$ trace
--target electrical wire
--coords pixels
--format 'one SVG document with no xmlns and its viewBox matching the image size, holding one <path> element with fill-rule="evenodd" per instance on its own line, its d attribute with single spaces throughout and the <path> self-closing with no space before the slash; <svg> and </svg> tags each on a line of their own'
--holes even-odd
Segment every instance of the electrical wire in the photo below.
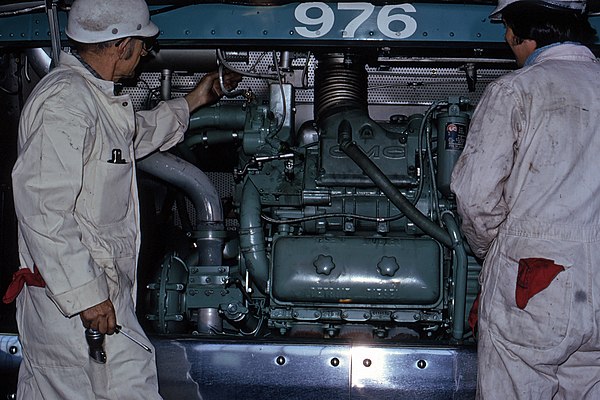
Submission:
<svg viewBox="0 0 600 400">
<path fill-rule="evenodd" d="M 225 96 L 229 98 L 236 97 L 243 94 L 245 90 L 240 88 L 240 89 L 233 90 L 231 91 L 226 88 L 224 82 L 224 65 L 221 63 L 219 66 L 218 71 L 218 75 L 219 83 L 221 90 Z"/>
<path fill-rule="evenodd" d="M 429 169 L 431 178 L 430 181 L 431 199 L 433 211 L 434 211 L 435 218 L 442 227 L 442 222 L 440 217 L 439 206 L 439 200 L 437 188 L 437 183 L 435 177 L 436 177 L 433 157 L 433 153 L 431 147 L 432 138 L 431 135 L 431 124 L 427 124 L 426 133 L 427 138 L 426 143 L 428 158 Z"/>
<path fill-rule="evenodd" d="M 311 89 L 315 87 L 309 87 L 308 72 L 310 63 L 311 53 L 309 50 L 306 57 L 306 61 L 304 66 L 303 69 L 301 77 L 302 89 Z"/>
<path fill-rule="evenodd" d="M 167 6 L 157 9 L 150 10 L 150 15 L 152 16 L 172 11 L 192 5 L 197 4 L 197 1 L 188 1 L 186 2 L 182 2 L 178 3 L 180 4 Z"/>
<path fill-rule="evenodd" d="M 262 60 L 268 53 L 267 51 L 263 51 L 254 63 L 249 69 L 250 72 L 257 73 L 256 69 L 258 65 Z"/>
<path fill-rule="evenodd" d="M 413 205 L 417 203 L 422 193 L 424 176 L 425 162 L 422 151 L 423 145 L 423 136 L 425 136 L 425 146 L 428 159 L 428 165 L 431 177 L 430 184 L 432 195 L 432 206 L 438 223 L 441 224 L 441 220 L 439 217 L 439 200 L 437 192 L 437 185 L 435 181 L 435 173 L 433 161 L 433 157 L 431 147 L 431 132 L 429 120 L 433 111 L 439 107 L 440 105 L 447 104 L 447 101 L 440 100 L 432 103 L 425 113 L 420 126 L 418 140 L 419 156 L 419 160 L 421 172 L 419 179 L 419 184 Z"/>
<path fill-rule="evenodd" d="M 287 109 L 282 77 L 279 66 L 279 62 L 277 59 L 276 51 L 274 49 L 272 53 L 273 58 L 273 62 L 276 70 L 279 84 L 280 88 L 282 103 L 282 112 L 283 114 L 278 122 L 276 130 L 268 135 L 268 139 L 272 138 L 280 132 L 284 124 L 287 117 Z"/>
<path fill-rule="evenodd" d="M 328 214 L 325 214 L 305 217 L 292 219 L 277 219 L 261 214 L 261 218 L 269 223 L 278 224 L 299 223 L 322 219 L 333 218 L 351 218 L 373 222 L 389 222 L 397 220 L 403 218 L 405 215 L 401 213 L 388 217 L 372 217 L 363 215 L 359 215 L 350 213 L 332 213 Z"/>
<path fill-rule="evenodd" d="M 418 88 L 422 87 L 429 86 L 444 84 L 452 84 L 461 83 L 465 80 L 457 78 L 456 80 L 449 80 L 430 82 L 419 81 L 407 82 L 402 82 L 385 84 L 379 85 L 372 85 L 367 88 L 367 90 L 376 90 L 392 88 Z"/>
<path fill-rule="evenodd" d="M 43 4 L 34 6 L 9 11 L 4 11 L 0 12 L 0 17 L 6 17 L 20 15 L 29 13 L 34 12 L 40 10 L 45 10 L 46 7 L 44 2 L 41 3 Z"/>
<path fill-rule="evenodd" d="M 271 80 L 277 80 L 279 76 L 272 74 L 265 74 L 255 73 L 248 71 L 243 71 L 236 68 L 230 65 L 226 60 L 223 51 L 217 48 L 216 53 L 218 61 L 226 68 L 231 71 L 238 73 L 243 76 Z"/>
<path fill-rule="evenodd" d="M 23 85 L 23 69 L 27 66 L 22 62 L 20 57 L 19 57 L 14 60 L 19 63 L 17 65 L 17 70 L 15 73 L 15 75 L 17 79 L 17 92 L 19 107 L 20 110 L 22 110 L 24 106 L 25 98 L 24 100 Z"/>
<path fill-rule="evenodd" d="M 11 95 L 17 95 L 18 93 L 18 91 L 11 91 L 1 86 L 0 87 L 0 91 L 1 91 L 6 94 Z"/>
</svg>

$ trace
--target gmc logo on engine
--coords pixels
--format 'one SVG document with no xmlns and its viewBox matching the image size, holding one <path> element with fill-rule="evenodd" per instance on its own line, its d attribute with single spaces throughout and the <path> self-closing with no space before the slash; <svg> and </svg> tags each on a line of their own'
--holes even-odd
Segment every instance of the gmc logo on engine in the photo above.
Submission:
<svg viewBox="0 0 600 400">
<path fill-rule="evenodd" d="M 400 159 L 405 158 L 406 154 L 405 148 L 401 146 L 387 146 L 375 145 L 368 150 L 361 148 L 366 155 L 370 158 L 375 160 L 383 158 L 388 159 Z M 339 146 L 333 146 L 329 148 L 329 155 L 333 158 L 339 159 L 348 158 Z"/>
</svg>

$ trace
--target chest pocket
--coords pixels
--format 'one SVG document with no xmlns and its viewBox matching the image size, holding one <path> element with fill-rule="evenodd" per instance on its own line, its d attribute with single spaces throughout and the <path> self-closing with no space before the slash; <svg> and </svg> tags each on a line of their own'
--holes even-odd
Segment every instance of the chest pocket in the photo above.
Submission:
<svg viewBox="0 0 600 400">
<path fill-rule="evenodd" d="M 131 206 L 131 188 L 133 176 L 133 165 L 130 159 L 123 163 L 111 163 L 104 160 L 95 160 L 93 166 L 94 172 L 92 182 L 86 182 L 90 189 L 90 203 L 91 207 L 88 211 L 93 222 L 99 226 L 105 226 L 114 224 L 123 221 L 126 217 Z"/>
</svg>

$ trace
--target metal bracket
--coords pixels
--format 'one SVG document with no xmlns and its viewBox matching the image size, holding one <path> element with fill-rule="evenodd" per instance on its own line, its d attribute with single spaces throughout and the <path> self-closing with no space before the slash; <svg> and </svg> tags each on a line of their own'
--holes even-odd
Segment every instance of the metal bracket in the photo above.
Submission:
<svg viewBox="0 0 600 400">
<path fill-rule="evenodd" d="M 58 15 L 58 0 L 46 0 L 46 11 L 48 18 L 49 27 L 51 39 L 52 51 L 52 58 L 53 62 L 52 68 L 59 66 L 59 55 L 61 50 L 60 31 Z"/>
<path fill-rule="evenodd" d="M 239 181 L 251 170 L 261 170 L 264 164 L 264 163 L 279 160 L 293 160 L 295 156 L 294 153 L 285 153 L 272 156 L 253 156 L 244 166 L 241 170 L 236 168 L 234 171 L 234 179 Z"/>
</svg>

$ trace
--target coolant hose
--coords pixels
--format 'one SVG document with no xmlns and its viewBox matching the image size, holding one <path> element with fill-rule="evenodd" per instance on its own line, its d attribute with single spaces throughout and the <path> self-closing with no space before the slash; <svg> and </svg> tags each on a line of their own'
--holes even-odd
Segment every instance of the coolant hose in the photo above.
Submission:
<svg viewBox="0 0 600 400">
<path fill-rule="evenodd" d="M 466 298 L 468 266 L 468 260 L 463 240 L 460 233 L 459 226 L 451 212 L 447 211 L 442 213 L 442 219 L 452 239 L 454 245 L 453 248 L 455 255 L 456 265 L 454 277 L 455 292 L 454 295 L 454 314 L 453 335 L 454 339 L 461 340 L 464 333 L 464 325 L 466 309 Z"/>
<path fill-rule="evenodd" d="M 268 277 L 268 262 L 266 254 L 266 249 L 262 223 L 260 216 L 261 212 L 260 196 L 258 191 L 251 180 L 247 179 L 242 190 L 242 196 L 240 210 L 240 228 L 239 233 L 240 249 L 245 261 L 246 266 L 258 290 L 264 294 L 266 293 Z"/>
<path fill-rule="evenodd" d="M 439 241 L 447 247 L 452 248 L 454 244 L 449 234 L 441 227 L 436 224 L 428 218 L 412 204 L 377 166 L 368 157 L 356 143 L 352 139 L 352 128 L 350 124 L 347 120 L 342 120 L 338 129 L 338 143 L 341 149 L 375 184 L 406 217 L 427 234 Z"/>
<path fill-rule="evenodd" d="M 240 130 L 244 128 L 246 121 L 247 112 L 244 106 L 236 105 L 226 105 L 218 104 L 211 107 L 204 107 L 197 110 L 190 116 L 189 127 L 189 131 L 192 132 L 195 130 L 210 127 L 217 127 L 223 130 Z"/>
<path fill-rule="evenodd" d="M 400 192 L 380 169 L 376 166 L 352 140 L 352 129 L 350 123 L 344 119 L 340 124 L 338 130 L 338 142 L 342 151 L 359 166 L 362 170 L 405 216 L 426 233 L 455 252 L 456 258 L 454 305 L 454 314 L 453 337 L 458 340 L 462 339 L 464 331 L 464 325 L 466 298 L 467 274 L 468 259 L 458 226 L 451 213 L 443 213 L 442 219 L 448 230 L 447 232 L 428 218 L 422 213 Z"/>
<path fill-rule="evenodd" d="M 219 103 L 211 107 L 203 107 L 193 113 L 190 117 L 188 129 L 188 133 L 184 142 L 178 144 L 176 147 L 182 157 L 187 161 L 194 164 L 198 162 L 196 155 L 191 148 L 199 144 L 204 146 L 217 145 L 225 143 L 235 143 L 243 132 L 246 121 L 247 111 L 244 106 L 234 105 L 223 105 Z M 208 128 L 214 128 L 209 131 L 204 131 Z"/>
<path fill-rule="evenodd" d="M 193 135 L 185 139 L 183 143 L 183 147 L 190 148 L 199 145 L 206 147 L 224 144 L 235 143 L 241 136 L 240 134 L 234 131 L 219 130 L 215 129 L 211 129 L 202 132 L 201 134 Z"/>
</svg>

